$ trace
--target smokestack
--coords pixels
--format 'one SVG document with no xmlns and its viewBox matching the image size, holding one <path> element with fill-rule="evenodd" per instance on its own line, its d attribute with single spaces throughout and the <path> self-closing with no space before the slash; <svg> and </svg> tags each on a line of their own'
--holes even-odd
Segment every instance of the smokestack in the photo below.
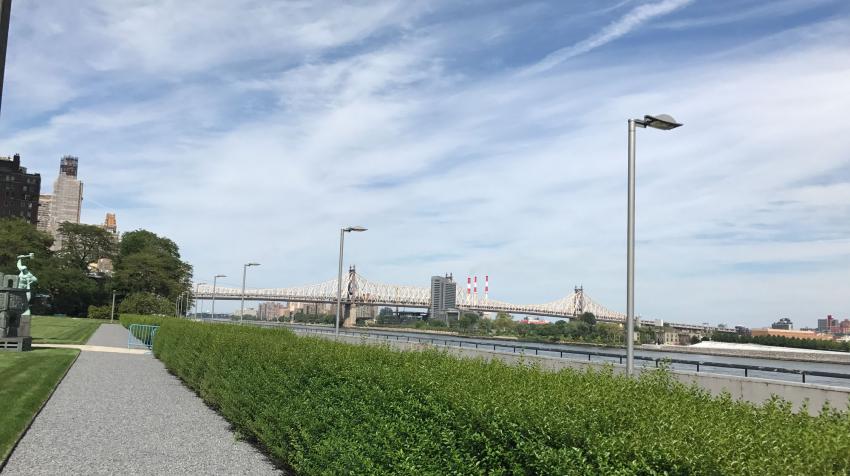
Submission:
<svg viewBox="0 0 850 476">
<path fill-rule="evenodd" d="M 468 276 L 467 281 L 467 304 L 471 303 L 471 277 Z"/>
<path fill-rule="evenodd" d="M 489 288 L 489 275 L 485 275 L 485 301 L 488 300 Z"/>
<path fill-rule="evenodd" d="M 474 284 L 473 288 L 474 300 L 477 305 L 477 276 L 478 275 L 474 276 Z"/>
</svg>

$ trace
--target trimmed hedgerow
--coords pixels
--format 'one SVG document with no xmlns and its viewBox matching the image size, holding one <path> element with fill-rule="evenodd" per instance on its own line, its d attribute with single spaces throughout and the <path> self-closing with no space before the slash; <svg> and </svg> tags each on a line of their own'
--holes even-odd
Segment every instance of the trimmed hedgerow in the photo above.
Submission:
<svg viewBox="0 0 850 476">
<path fill-rule="evenodd" d="M 154 325 L 160 326 L 166 320 L 175 318 L 130 314 L 123 314 L 119 316 L 119 321 L 123 327 L 128 328 L 131 324 Z"/>
<path fill-rule="evenodd" d="M 235 426 L 240 433 L 259 443 L 285 466 L 301 474 L 757 474 L 846 474 L 850 469 L 850 415 L 826 408 L 817 417 L 791 412 L 790 405 L 776 400 L 761 407 L 707 395 L 704 391 L 679 385 L 664 371 L 648 373 L 636 380 L 604 372 L 564 370 L 552 374 L 531 366 L 458 359 L 437 351 L 401 352 L 382 347 L 354 345 L 297 336 L 286 330 L 239 327 L 165 320 L 154 343 L 154 354 Z"/>
</svg>

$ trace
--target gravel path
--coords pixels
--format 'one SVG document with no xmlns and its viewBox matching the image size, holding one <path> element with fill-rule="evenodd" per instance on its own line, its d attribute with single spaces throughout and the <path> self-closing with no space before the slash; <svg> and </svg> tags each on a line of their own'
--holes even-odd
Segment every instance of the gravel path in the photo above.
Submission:
<svg viewBox="0 0 850 476">
<path fill-rule="evenodd" d="M 83 351 L 80 356 L 11 456 L 2 475 L 115 474 L 185 475 L 189 474 L 244 475 L 282 474 L 265 457 L 248 444 L 237 440 L 226 421 L 208 407 L 176 378 L 168 373 L 161 362 L 151 356 Z M 121 337 L 111 325 L 103 325 L 88 342 L 116 343 L 119 336 L 126 345 L 126 333 Z"/>
<path fill-rule="evenodd" d="M 121 324 L 102 324 L 89 339 L 85 344 L 90 345 L 116 347 L 122 347 L 126 348 L 128 343 L 128 332 Z"/>
</svg>

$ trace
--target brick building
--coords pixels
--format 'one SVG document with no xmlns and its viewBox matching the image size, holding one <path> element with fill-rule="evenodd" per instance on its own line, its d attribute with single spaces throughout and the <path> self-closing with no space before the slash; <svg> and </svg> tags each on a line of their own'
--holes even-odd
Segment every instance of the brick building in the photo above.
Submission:
<svg viewBox="0 0 850 476">
<path fill-rule="evenodd" d="M 39 174 L 28 174 L 26 168 L 20 165 L 20 155 L 16 154 L 12 157 L 0 157 L 0 217 L 15 217 L 23 219 L 35 225 L 38 219 L 39 211 L 39 200 L 41 179 Z"/>
</svg>

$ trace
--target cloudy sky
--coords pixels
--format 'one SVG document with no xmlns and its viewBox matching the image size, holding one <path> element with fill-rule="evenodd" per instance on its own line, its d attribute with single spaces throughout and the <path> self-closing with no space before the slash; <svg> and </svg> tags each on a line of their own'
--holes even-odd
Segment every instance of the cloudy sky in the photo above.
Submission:
<svg viewBox="0 0 850 476">
<path fill-rule="evenodd" d="M 116 211 L 122 232 L 143 227 L 175 239 L 200 282 L 224 272 L 224 285 L 239 285 L 242 263 L 255 259 L 263 265 L 250 271 L 249 286 L 280 287 L 324 281 L 335 276 L 339 226 L 356 223 L 370 229 L 347 239 L 346 260 L 370 280 L 426 286 L 431 274 L 490 275 L 492 298 L 518 303 L 556 301 L 581 284 L 591 298 L 619 312 L 625 309 L 626 119 L 667 112 L 686 125 L 672 132 L 638 131 L 637 312 L 647 318 L 760 326 L 786 316 L 802 327 L 827 314 L 850 317 L 850 6 L 845 0 L 412 1 L 126 0 L 14 1 L 0 133 L 0 154 L 21 153 L 26 167 L 43 175 L 43 192 L 49 192 L 62 154 L 78 155 L 85 188 L 84 221 L 99 224 L 107 211 Z"/>
</svg>

